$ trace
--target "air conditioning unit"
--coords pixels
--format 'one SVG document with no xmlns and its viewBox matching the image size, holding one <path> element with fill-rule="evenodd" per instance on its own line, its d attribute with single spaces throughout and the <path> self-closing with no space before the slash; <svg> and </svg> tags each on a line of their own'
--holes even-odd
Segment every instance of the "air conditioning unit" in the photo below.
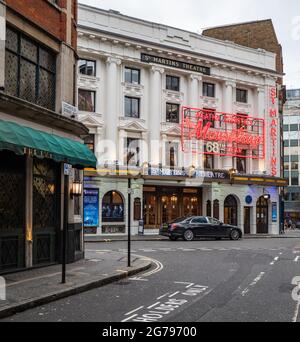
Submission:
<svg viewBox="0 0 300 342">
<path fill-rule="evenodd" d="M 62 115 L 72 120 L 76 120 L 77 121 L 79 120 L 78 109 L 78 108 L 65 102 L 62 102 Z"/>
</svg>

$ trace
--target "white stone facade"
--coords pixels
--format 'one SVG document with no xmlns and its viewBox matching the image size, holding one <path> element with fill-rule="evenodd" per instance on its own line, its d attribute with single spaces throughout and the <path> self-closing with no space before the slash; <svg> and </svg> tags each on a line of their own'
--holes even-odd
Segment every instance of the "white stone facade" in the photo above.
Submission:
<svg viewBox="0 0 300 342">
<path fill-rule="evenodd" d="M 247 115 L 265 120 L 266 130 L 266 154 L 264 160 L 247 160 L 246 171 L 247 175 L 271 175 L 271 138 L 269 132 L 270 119 L 269 115 L 270 87 L 276 87 L 276 79 L 281 76 L 276 73 L 276 55 L 264 50 L 256 50 L 217 40 L 186 31 L 125 16 L 117 12 L 103 10 L 81 5 L 79 9 L 79 31 L 78 46 L 80 58 L 96 62 L 96 74 L 92 76 L 78 74 L 78 88 L 95 92 L 95 112 L 80 112 L 80 119 L 95 137 L 95 153 L 98 159 L 99 169 L 106 164 L 111 165 L 118 161 L 120 167 L 124 166 L 125 138 L 139 139 L 140 152 L 140 166 L 146 163 L 157 166 L 167 167 L 166 152 L 166 143 L 170 141 L 179 147 L 176 164 L 177 168 L 193 166 L 197 169 L 203 169 L 203 158 L 198 156 L 186 156 L 181 150 L 181 124 L 166 122 L 166 104 L 170 103 L 197 108 L 209 108 L 221 112 Z M 243 229 L 244 221 L 243 207 L 252 205 L 251 233 L 256 233 L 256 201 L 267 191 L 270 195 L 270 222 L 272 222 L 271 202 L 278 204 L 278 189 L 255 186 L 222 184 L 203 185 L 202 214 L 206 212 L 206 201 L 218 198 L 220 202 L 220 220 L 224 219 L 222 204 L 227 195 L 235 195 L 239 206 L 238 225 Z M 210 68 L 210 75 L 202 74 L 168 66 L 141 62 L 141 53 Z M 127 181 L 116 178 L 112 180 L 99 175 L 87 185 L 100 187 L 100 204 L 106 192 L 117 189 L 127 199 Z M 140 118 L 129 118 L 125 116 L 125 96 L 140 99 Z M 236 169 L 236 158 L 226 157 L 215 157 L 214 162 L 214 170 L 227 170 Z M 128 67 L 140 70 L 140 84 L 125 83 L 125 71 Z M 166 90 L 166 75 L 180 78 L 180 91 Z M 206 97 L 203 93 L 203 82 L 215 84 L 215 97 Z M 236 102 L 236 88 L 247 90 L 247 103 Z M 143 199 L 143 181 L 139 180 L 135 190 L 135 196 Z M 277 235 L 279 222 L 269 224 L 269 233 Z M 253 203 L 248 205 L 244 202 L 247 195 L 253 196 Z M 280 159 L 278 154 L 276 177 L 280 176 Z M 278 144 L 275 150 L 279 152 L 280 130 L 278 130 Z M 134 232 L 137 232 L 138 221 L 133 221 Z M 171 183 L 162 179 L 161 183 L 166 186 Z M 101 225 L 97 232 L 101 233 Z"/>
</svg>

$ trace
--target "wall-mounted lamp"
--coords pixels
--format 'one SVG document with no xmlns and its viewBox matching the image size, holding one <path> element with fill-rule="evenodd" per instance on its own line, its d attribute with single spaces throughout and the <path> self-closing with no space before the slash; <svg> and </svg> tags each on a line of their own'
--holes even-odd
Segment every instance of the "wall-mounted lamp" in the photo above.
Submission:
<svg viewBox="0 0 300 342">
<path fill-rule="evenodd" d="M 263 198 L 266 200 L 270 200 L 271 199 L 271 195 L 267 192 L 265 191 L 267 190 L 263 189 Z"/>
<path fill-rule="evenodd" d="M 71 199 L 73 199 L 75 197 L 81 197 L 82 195 L 83 186 L 81 182 L 77 181 L 76 181 L 74 182 L 73 183 L 71 189 Z"/>
</svg>

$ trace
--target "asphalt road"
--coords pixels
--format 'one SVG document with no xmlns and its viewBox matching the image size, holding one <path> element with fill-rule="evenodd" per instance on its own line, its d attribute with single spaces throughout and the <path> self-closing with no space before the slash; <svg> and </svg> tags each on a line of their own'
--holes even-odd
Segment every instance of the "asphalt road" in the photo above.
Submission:
<svg viewBox="0 0 300 342">
<path fill-rule="evenodd" d="M 300 289 L 293 290 L 298 286 L 292 284 L 293 279 L 300 276 L 300 239 L 255 239 L 236 242 L 226 241 L 196 241 L 191 243 L 181 242 L 133 242 L 133 253 L 153 259 L 155 265 L 152 270 L 140 275 L 136 278 L 123 281 L 79 295 L 65 299 L 14 316 L 4 321 L 39 322 L 124 322 L 128 321 L 157 322 L 300 322 L 299 302 L 292 298 L 292 291 L 300 296 Z M 112 250 L 120 250 L 126 252 L 126 242 L 86 244 L 87 255 L 99 259 L 103 253 L 108 253 Z"/>
</svg>

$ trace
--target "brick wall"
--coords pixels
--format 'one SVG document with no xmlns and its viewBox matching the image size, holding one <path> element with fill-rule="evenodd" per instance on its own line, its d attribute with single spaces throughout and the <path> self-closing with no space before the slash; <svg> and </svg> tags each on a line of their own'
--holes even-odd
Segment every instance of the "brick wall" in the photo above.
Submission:
<svg viewBox="0 0 300 342">
<path fill-rule="evenodd" d="M 278 41 L 273 24 L 271 20 L 263 20 L 265 21 L 260 21 L 242 24 L 220 27 L 209 29 L 203 31 L 203 35 L 222 40 L 227 40 L 235 42 L 237 44 L 257 49 L 260 48 L 277 54 L 277 71 L 283 73 L 283 59 L 282 48 Z"/>
<path fill-rule="evenodd" d="M 26 0 L 26 6 L 24 0 L 6 0 L 7 8 L 16 12 L 38 26 L 58 39 L 67 43 L 67 25 L 68 21 L 67 14 L 67 0 Z M 72 26 L 72 40 L 70 43 L 76 50 L 77 33 L 76 35 L 77 13 L 77 0 L 72 0 L 72 16 L 71 20 Z M 57 6 L 53 4 L 57 2 Z"/>
</svg>

